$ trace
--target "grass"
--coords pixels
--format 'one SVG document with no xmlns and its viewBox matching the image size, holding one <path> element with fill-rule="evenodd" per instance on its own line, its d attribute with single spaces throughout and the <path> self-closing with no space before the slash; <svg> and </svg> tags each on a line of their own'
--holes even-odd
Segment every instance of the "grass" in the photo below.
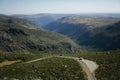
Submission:
<svg viewBox="0 0 120 80">
<path fill-rule="evenodd" d="M 34 54 L 29 53 L 29 54 L 20 53 L 14 52 L 15 53 L 11 52 L 6 52 L 8 53 L 0 53 L 0 62 L 2 62 L 6 60 L 10 61 L 21 60 L 23 62 L 35 59 L 48 56 L 51 56 L 52 54 L 43 53 L 39 53 L 38 55 L 38 53 Z"/>
<path fill-rule="evenodd" d="M 99 55 L 95 58 L 94 59 L 99 65 L 99 67 L 97 71 L 96 72 L 96 76 L 98 79 L 99 80 L 120 80 L 120 72 L 119 74 L 120 70 L 120 52 L 118 51 L 115 51 L 111 52 L 111 54 L 101 54 Z"/>
<path fill-rule="evenodd" d="M 75 61 L 71 59 L 67 59 L 63 58 L 53 57 L 54 58 L 50 58 L 43 60 L 32 63 L 24 64 L 23 63 L 15 64 L 8 66 L 7 66 L 0 68 L 0 78 L 3 79 L 6 77 L 9 78 L 16 78 L 22 80 L 27 80 L 38 79 L 38 78 L 42 80 L 86 80 L 85 75 L 84 77 L 84 72 L 83 72 L 81 67 L 78 62 Z"/>
</svg>

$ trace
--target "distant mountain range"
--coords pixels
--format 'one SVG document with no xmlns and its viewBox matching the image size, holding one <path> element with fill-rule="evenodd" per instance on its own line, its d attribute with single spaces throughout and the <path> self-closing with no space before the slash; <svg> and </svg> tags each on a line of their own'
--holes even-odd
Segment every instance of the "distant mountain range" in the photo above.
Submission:
<svg viewBox="0 0 120 80">
<path fill-rule="evenodd" d="M 98 13 L 94 14 L 96 13 L 92 14 L 93 13 L 89 14 L 52 14 L 46 13 L 42 13 L 40 14 L 26 15 L 19 15 L 21 14 L 17 15 L 12 15 L 12 16 L 20 18 L 26 19 L 33 22 L 39 26 L 44 27 L 48 24 L 57 20 L 61 18 L 71 16 L 84 17 L 92 17 L 96 18 L 101 17 L 109 17 L 120 18 L 120 14 L 116 14 L 104 13 L 106 14 L 100 13 Z"/>
<path fill-rule="evenodd" d="M 79 43 L 79 45 L 85 46 L 89 46 L 93 48 L 97 48 L 102 50 L 106 50 L 119 49 L 120 47 L 120 18 L 104 17 L 99 17 L 95 18 L 91 17 L 81 17 L 72 16 L 68 17 L 65 17 L 51 23 L 50 23 L 44 27 L 44 28 L 48 30 L 57 32 L 68 36 L 75 40 Z"/>
<path fill-rule="evenodd" d="M 58 53 L 56 52 L 63 53 L 70 52 L 68 53 L 72 52 L 74 53 L 76 52 L 80 52 L 81 50 L 80 46 L 79 46 L 73 41 L 69 38 L 65 36 L 52 32 L 51 32 L 41 29 L 35 24 L 29 21 L 22 19 L 12 17 L 8 16 L 0 15 L 0 52 L 6 52 L 23 51 L 21 50 L 32 52 L 45 52 L 43 53 L 49 52 L 53 52 Z"/>
<path fill-rule="evenodd" d="M 33 15 L 11 15 L 14 17 L 26 19 L 33 22 L 39 26 L 43 27 L 48 24 L 54 21 L 56 21 L 56 20 L 61 18 L 67 16 L 67 14 L 37 14 Z"/>
</svg>

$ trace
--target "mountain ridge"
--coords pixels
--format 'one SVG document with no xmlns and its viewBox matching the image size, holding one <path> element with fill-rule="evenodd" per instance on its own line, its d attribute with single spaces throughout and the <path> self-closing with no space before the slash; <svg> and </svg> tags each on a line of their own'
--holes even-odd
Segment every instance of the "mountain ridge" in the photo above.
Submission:
<svg viewBox="0 0 120 80">
<path fill-rule="evenodd" d="M 22 18 L 33 22 L 39 26 L 40 25 L 42 27 L 44 27 L 50 23 L 55 21 L 64 17 L 72 16 L 81 17 L 90 17 L 94 18 L 107 17 L 120 18 L 120 14 L 118 13 L 113 13 L 115 14 L 111 13 L 92 13 L 78 14 L 80 13 L 72 14 L 66 14 L 62 13 L 64 14 L 60 13 L 62 14 L 58 13 L 59 14 L 51 13 L 41 13 L 37 14 L 27 15 L 18 14 L 10 15 L 18 18 Z"/>
</svg>

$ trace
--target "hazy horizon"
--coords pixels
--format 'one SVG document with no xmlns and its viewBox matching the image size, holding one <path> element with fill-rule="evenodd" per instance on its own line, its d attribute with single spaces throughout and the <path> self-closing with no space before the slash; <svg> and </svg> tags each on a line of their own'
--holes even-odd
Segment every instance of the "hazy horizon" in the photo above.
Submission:
<svg viewBox="0 0 120 80">
<path fill-rule="evenodd" d="M 98 13 L 98 14 L 102 13 L 111 14 L 119 14 L 120 12 L 120 0 L 0 0 L 0 14 L 5 14 L 9 15 L 12 14 L 36 14 L 43 13 L 60 14 L 93 14 Z"/>
</svg>

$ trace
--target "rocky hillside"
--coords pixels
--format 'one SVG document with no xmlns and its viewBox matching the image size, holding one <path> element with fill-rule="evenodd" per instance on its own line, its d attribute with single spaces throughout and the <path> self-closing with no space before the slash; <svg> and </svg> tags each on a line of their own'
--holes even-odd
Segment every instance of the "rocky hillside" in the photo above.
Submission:
<svg viewBox="0 0 120 80">
<path fill-rule="evenodd" d="M 68 38 L 62 35 L 52 32 L 47 31 L 39 28 L 34 24 L 28 21 L 21 19 L 11 17 L 7 16 L 0 15 L 0 52 L 11 52 L 15 51 L 24 50 L 32 52 L 57 52 L 55 53 L 60 52 L 79 52 L 80 50 L 80 48 L 75 42 Z"/>
</svg>

